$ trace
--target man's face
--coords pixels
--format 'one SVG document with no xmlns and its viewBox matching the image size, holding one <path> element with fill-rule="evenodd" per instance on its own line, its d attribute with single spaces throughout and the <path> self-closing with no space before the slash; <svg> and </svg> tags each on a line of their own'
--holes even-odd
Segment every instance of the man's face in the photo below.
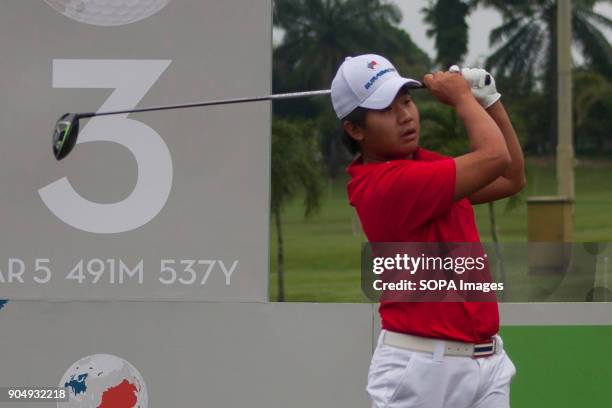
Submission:
<svg viewBox="0 0 612 408">
<path fill-rule="evenodd" d="M 409 93 L 400 91 L 390 106 L 382 110 L 369 110 L 366 115 L 364 128 L 353 127 L 353 137 L 360 141 L 362 153 L 365 160 L 384 161 L 394 159 L 410 159 L 418 146 L 420 129 L 419 112 Z"/>
</svg>

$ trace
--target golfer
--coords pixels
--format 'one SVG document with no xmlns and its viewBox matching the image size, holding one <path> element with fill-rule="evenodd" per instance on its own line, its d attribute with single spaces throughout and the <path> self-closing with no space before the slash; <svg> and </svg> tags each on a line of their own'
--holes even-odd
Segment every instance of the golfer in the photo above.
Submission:
<svg viewBox="0 0 612 408">
<path fill-rule="evenodd" d="M 418 110 L 409 90 L 422 84 L 417 80 L 401 77 L 391 63 L 382 56 L 370 54 L 346 59 L 339 68 L 331 86 L 331 96 L 334 109 L 343 126 L 345 144 L 357 157 L 348 168 L 351 179 L 348 185 L 349 202 L 356 210 L 369 242 L 480 242 L 472 205 L 496 200 L 518 193 L 525 185 L 523 154 L 515 132 L 497 92 L 494 79 L 481 69 L 459 69 L 454 65 L 450 71 L 424 75 L 423 83 L 440 102 L 452 106 L 466 127 L 472 151 L 454 159 L 419 147 L 420 123 Z M 516 369 L 504 350 L 502 340 L 498 334 L 499 324 L 498 304 L 494 302 L 381 302 L 379 310 L 382 327 L 369 370 L 367 390 L 374 408 L 509 408 L 509 388 Z"/>
</svg>

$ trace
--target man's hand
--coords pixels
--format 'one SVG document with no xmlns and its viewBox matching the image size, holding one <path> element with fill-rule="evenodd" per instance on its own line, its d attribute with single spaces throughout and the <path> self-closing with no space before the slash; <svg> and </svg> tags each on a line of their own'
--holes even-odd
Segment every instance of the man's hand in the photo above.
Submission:
<svg viewBox="0 0 612 408">
<path fill-rule="evenodd" d="M 492 75 L 485 70 L 480 68 L 461 68 L 461 73 L 468 82 L 470 86 L 472 93 L 478 102 L 486 109 L 491 106 L 501 98 L 501 94 L 497 90 L 495 81 Z M 486 83 L 487 74 L 490 78 L 490 83 Z"/>
<path fill-rule="evenodd" d="M 468 82 L 463 77 L 457 73 L 439 71 L 434 74 L 428 74 L 424 76 L 423 81 L 426 86 L 435 97 L 441 102 L 456 108 L 465 101 L 474 98 L 471 93 Z"/>
</svg>

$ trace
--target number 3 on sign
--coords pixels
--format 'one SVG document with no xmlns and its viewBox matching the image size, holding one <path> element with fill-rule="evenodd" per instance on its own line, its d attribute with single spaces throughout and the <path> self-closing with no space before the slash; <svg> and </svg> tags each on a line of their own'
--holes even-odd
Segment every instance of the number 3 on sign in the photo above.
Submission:
<svg viewBox="0 0 612 408">
<path fill-rule="evenodd" d="M 98 203 L 87 200 L 77 193 L 66 177 L 60 179 L 40 189 L 39 195 L 50 211 L 64 222 L 80 230 L 100 234 L 125 232 L 141 227 L 153 219 L 163 208 L 170 194 L 173 175 L 173 168 L 170 153 L 164 141 L 156 131 L 142 122 L 127 118 L 127 114 L 91 118 L 80 133 L 77 143 L 96 141 L 114 142 L 123 146 L 131 152 L 136 160 L 138 168 L 138 176 L 135 188 L 123 201 L 107 204 Z M 59 59 L 53 61 L 53 88 L 113 88 L 113 92 L 98 111 L 133 109 L 150 89 L 170 64 L 171 60 L 79 60 Z"/>
</svg>

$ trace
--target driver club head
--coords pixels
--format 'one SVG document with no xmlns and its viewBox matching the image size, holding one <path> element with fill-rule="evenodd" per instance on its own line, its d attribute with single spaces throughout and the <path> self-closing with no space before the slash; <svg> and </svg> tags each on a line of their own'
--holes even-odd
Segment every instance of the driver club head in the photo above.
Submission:
<svg viewBox="0 0 612 408">
<path fill-rule="evenodd" d="M 55 158 L 59 161 L 68 155 L 74 147 L 78 136 L 79 128 L 79 115 L 67 113 L 60 117 L 55 126 L 53 136 L 53 143 L 52 147 Z"/>
</svg>

